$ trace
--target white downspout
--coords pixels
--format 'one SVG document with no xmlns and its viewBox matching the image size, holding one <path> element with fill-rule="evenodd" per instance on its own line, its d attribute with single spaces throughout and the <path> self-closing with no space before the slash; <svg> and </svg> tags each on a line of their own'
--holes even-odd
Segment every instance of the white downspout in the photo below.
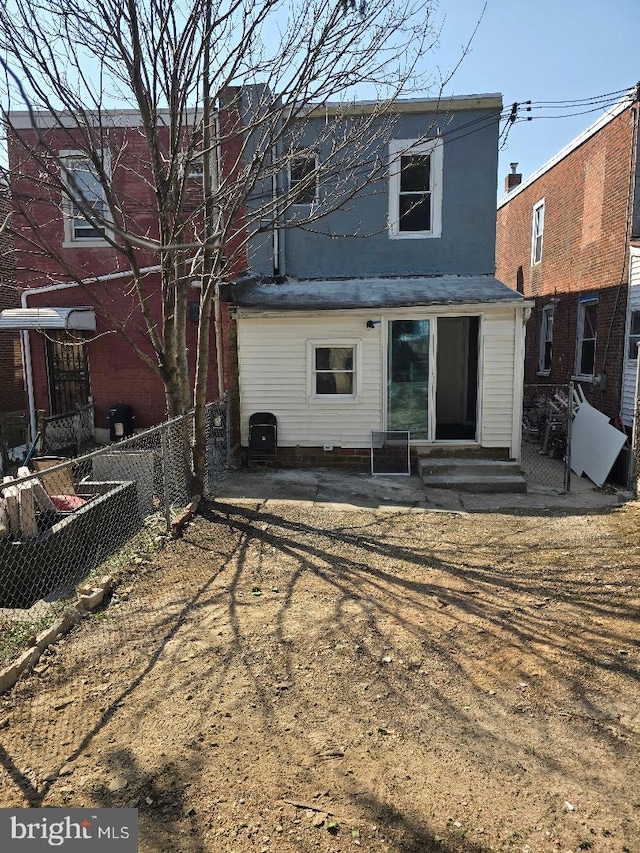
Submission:
<svg viewBox="0 0 640 853">
<path fill-rule="evenodd" d="M 522 446 L 522 427 L 524 380 L 524 369 L 526 326 L 532 311 L 532 303 L 525 302 L 523 306 L 516 309 L 514 320 L 515 326 L 515 339 L 513 373 L 514 377 L 512 415 L 513 419 L 512 428 L 511 455 L 516 461 L 521 462 Z"/>
</svg>

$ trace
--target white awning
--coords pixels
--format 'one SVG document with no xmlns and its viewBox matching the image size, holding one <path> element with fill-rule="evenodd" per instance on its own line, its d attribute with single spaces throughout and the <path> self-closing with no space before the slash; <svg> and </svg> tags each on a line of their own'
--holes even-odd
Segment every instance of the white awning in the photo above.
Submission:
<svg viewBox="0 0 640 853">
<path fill-rule="evenodd" d="M 95 310 L 90 307 L 42 307 L 38 308 L 29 308 L 7 309 L 0 311 L 0 331 L 6 330 L 68 329 L 92 331 L 96 330 L 96 323 Z"/>
</svg>

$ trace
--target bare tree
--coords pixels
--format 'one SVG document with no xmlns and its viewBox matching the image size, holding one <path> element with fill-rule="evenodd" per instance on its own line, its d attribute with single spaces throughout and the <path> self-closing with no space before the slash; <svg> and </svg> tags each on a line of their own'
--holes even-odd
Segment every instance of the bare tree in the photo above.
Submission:
<svg viewBox="0 0 640 853">
<path fill-rule="evenodd" d="M 323 218 L 375 183 L 384 167 L 375 142 L 393 123 L 393 101 L 425 83 L 416 73 L 417 64 L 438 37 L 431 24 L 431 0 L 369 0 L 358 7 L 350 0 L 289 0 L 9 0 L 0 10 L 0 62 L 3 68 L 2 115 L 21 179 L 20 193 L 14 194 L 15 225 L 21 236 L 20 268 L 33 272 L 33 280 L 69 280 L 82 286 L 112 326 L 163 380 L 169 417 L 195 408 L 196 426 L 193 454 L 193 492 L 201 490 L 204 467 L 204 418 L 211 337 L 217 343 L 218 389 L 222 390 L 218 286 L 244 267 L 248 243 L 283 227 L 323 227 Z M 114 311 L 85 262 L 73 261 L 49 236 L 41 212 L 54 209 L 59 217 L 77 215 L 113 249 L 117 270 L 129 274 L 140 328 Z M 186 351 L 187 301 L 192 281 L 201 283 L 196 371 L 191 376 Z M 27 144 L 11 120 L 15 110 L 28 110 L 37 136 Z M 360 115 L 353 104 L 355 86 L 363 84 L 373 93 L 377 105 Z M 122 110 L 133 110 L 138 135 L 134 147 L 120 125 Z M 84 155 L 83 172 L 74 172 L 60 152 L 66 147 Z M 294 203 L 321 183 L 324 189 L 304 211 Z M 131 195 L 125 171 L 133 172 L 146 193 Z M 296 154 L 298 166 L 294 181 L 282 180 Z M 194 194 L 193 174 L 201 175 L 200 190 Z M 91 181 L 99 185 L 99 205 Z M 153 292 L 152 281 L 159 281 L 159 294 Z M 322 127 L 309 133 L 310 122 Z"/>
</svg>

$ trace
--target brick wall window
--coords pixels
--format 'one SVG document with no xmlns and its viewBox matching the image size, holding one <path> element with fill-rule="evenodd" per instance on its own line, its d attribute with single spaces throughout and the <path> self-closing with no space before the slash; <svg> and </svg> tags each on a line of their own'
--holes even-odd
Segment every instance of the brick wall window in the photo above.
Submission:
<svg viewBox="0 0 640 853">
<path fill-rule="evenodd" d="M 63 201 L 63 208 L 65 216 L 65 243 L 70 244 L 104 244 L 106 225 L 109 219 L 105 188 L 94 164 L 89 156 L 82 152 L 65 151 L 61 153 L 64 172 L 64 179 L 70 193 Z M 106 175 L 110 162 L 108 152 L 102 151 L 101 158 Z"/>
<path fill-rule="evenodd" d="M 538 373 L 548 375 L 551 369 L 553 331 L 554 305 L 545 305 L 542 309 L 541 317 L 540 338 L 539 358 Z"/>
<path fill-rule="evenodd" d="M 544 199 L 536 203 L 533 208 L 532 229 L 531 265 L 534 265 L 541 262 L 542 257 L 544 222 L 544 214 L 545 202 Z"/>
<path fill-rule="evenodd" d="M 417 238 L 440 237 L 442 228 L 443 144 L 441 138 L 422 142 L 415 142 L 411 140 L 394 140 L 389 145 L 389 233 L 392 238 Z"/>
<path fill-rule="evenodd" d="M 591 377 L 594 373 L 597 333 L 598 309 L 598 297 L 590 297 L 580 301 L 578 315 L 576 361 L 575 372 L 578 377 Z"/>
</svg>

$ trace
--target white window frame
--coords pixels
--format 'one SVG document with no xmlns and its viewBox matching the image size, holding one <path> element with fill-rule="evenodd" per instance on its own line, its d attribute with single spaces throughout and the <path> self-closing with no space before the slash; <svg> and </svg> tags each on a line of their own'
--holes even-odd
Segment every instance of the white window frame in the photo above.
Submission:
<svg viewBox="0 0 640 853">
<path fill-rule="evenodd" d="M 634 315 L 636 315 L 640 321 L 640 309 L 632 309 L 629 314 L 629 325 L 627 337 L 627 359 L 633 361 L 637 361 L 638 357 L 638 345 L 640 342 L 640 332 L 633 334 L 633 325 Z"/>
<path fill-rule="evenodd" d="M 204 161 L 202 157 L 198 157 L 189 160 L 186 170 L 186 178 L 191 181 L 195 180 L 201 182 L 202 184 L 204 172 Z"/>
<path fill-rule="evenodd" d="M 319 199 L 319 189 L 318 172 L 319 160 L 317 155 L 292 151 L 288 160 L 288 179 L 289 191 L 293 206 L 298 207 L 309 207 L 317 203 Z M 292 175 L 292 163 L 295 161 L 313 161 L 313 200 L 295 201 L 295 189 L 302 180 L 295 180 Z M 310 191 L 311 187 L 304 191 Z"/>
<path fill-rule="evenodd" d="M 443 163 L 443 141 L 441 136 L 427 141 L 411 140 L 392 140 L 389 144 L 389 233 L 390 239 L 419 239 L 440 238 L 442 234 Z M 419 231 L 400 231 L 401 157 L 413 155 L 430 155 L 431 230 Z"/>
<path fill-rule="evenodd" d="M 553 326 L 555 305 L 551 304 L 542 306 L 540 330 L 539 355 L 538 374 L 548 376 L 551 371 L 551 360 L 552 356 L 550 353 L 549 364 L 548 368 L 545 364 L 547 344 L 553 345 Z"/>
<path fill-rule="evenodd" d="M 532 217 L 531 259 L 531 267 L 541 263 L 543 250 L 544 220 L 545 204 L 544 197 L 533 206 Z"/>
<path fill-rule="evenodd" d="M 310 402 L 329 404 L 339 404 L 347 402 L 357 402 L 360 397 L 362 366 L 361 352 L 363 343 L 358 339 L 333 339 L 307 339 L 307 397 Z M 318 394 L 316 390 L 316 360 L 315 355 L 318 348 L 353 348 L 353 394 Z"/>
<path fill-rule="evenodd" d="M 85 247 L 104 246 L 108 243 L 105 237 L 90 236 L 86 237 L 79 236 L 76 232 L 76 222 L 79 217 L 74 216 L 73 190 L 69 165 L 73 161 L 82 161 L 91 162 L 91 157 L 85 151 L 75 150 L 65 150 L 60 152 L 60 158 L 62 166 L 62 177 L 69 190 L 69 196 L 65 195 L 63 199 L 64 229 L 64 247 Z M 97 152 L 102 159 L 106 173 L 110 173 L 110 153 L 107 149 Z M 108 230 L 106 224 L 109 220 L 109 213 L 105 196 L 103 218 L 105 222 L 104 231 Z"/>
<path fill-rule="evenodd" d="M 585 380 L 593 379 L 594 373 L 584 373 L 580 371 L 581 366 L 582 348 L 585 340 L 594 340 L 594 360 L 593 371 L 595 371 L 595 362 L 597 350 L 597 327 L 593 338 L 589 338 L 585 339 L 584 332 L 585 311 L 587 307 L 595 304 L 597 308 L 599 301 L 598 296 L 594 296 L 579 300 L 578 315 L 576 338 L 575 378 Z"/>
</svg>

